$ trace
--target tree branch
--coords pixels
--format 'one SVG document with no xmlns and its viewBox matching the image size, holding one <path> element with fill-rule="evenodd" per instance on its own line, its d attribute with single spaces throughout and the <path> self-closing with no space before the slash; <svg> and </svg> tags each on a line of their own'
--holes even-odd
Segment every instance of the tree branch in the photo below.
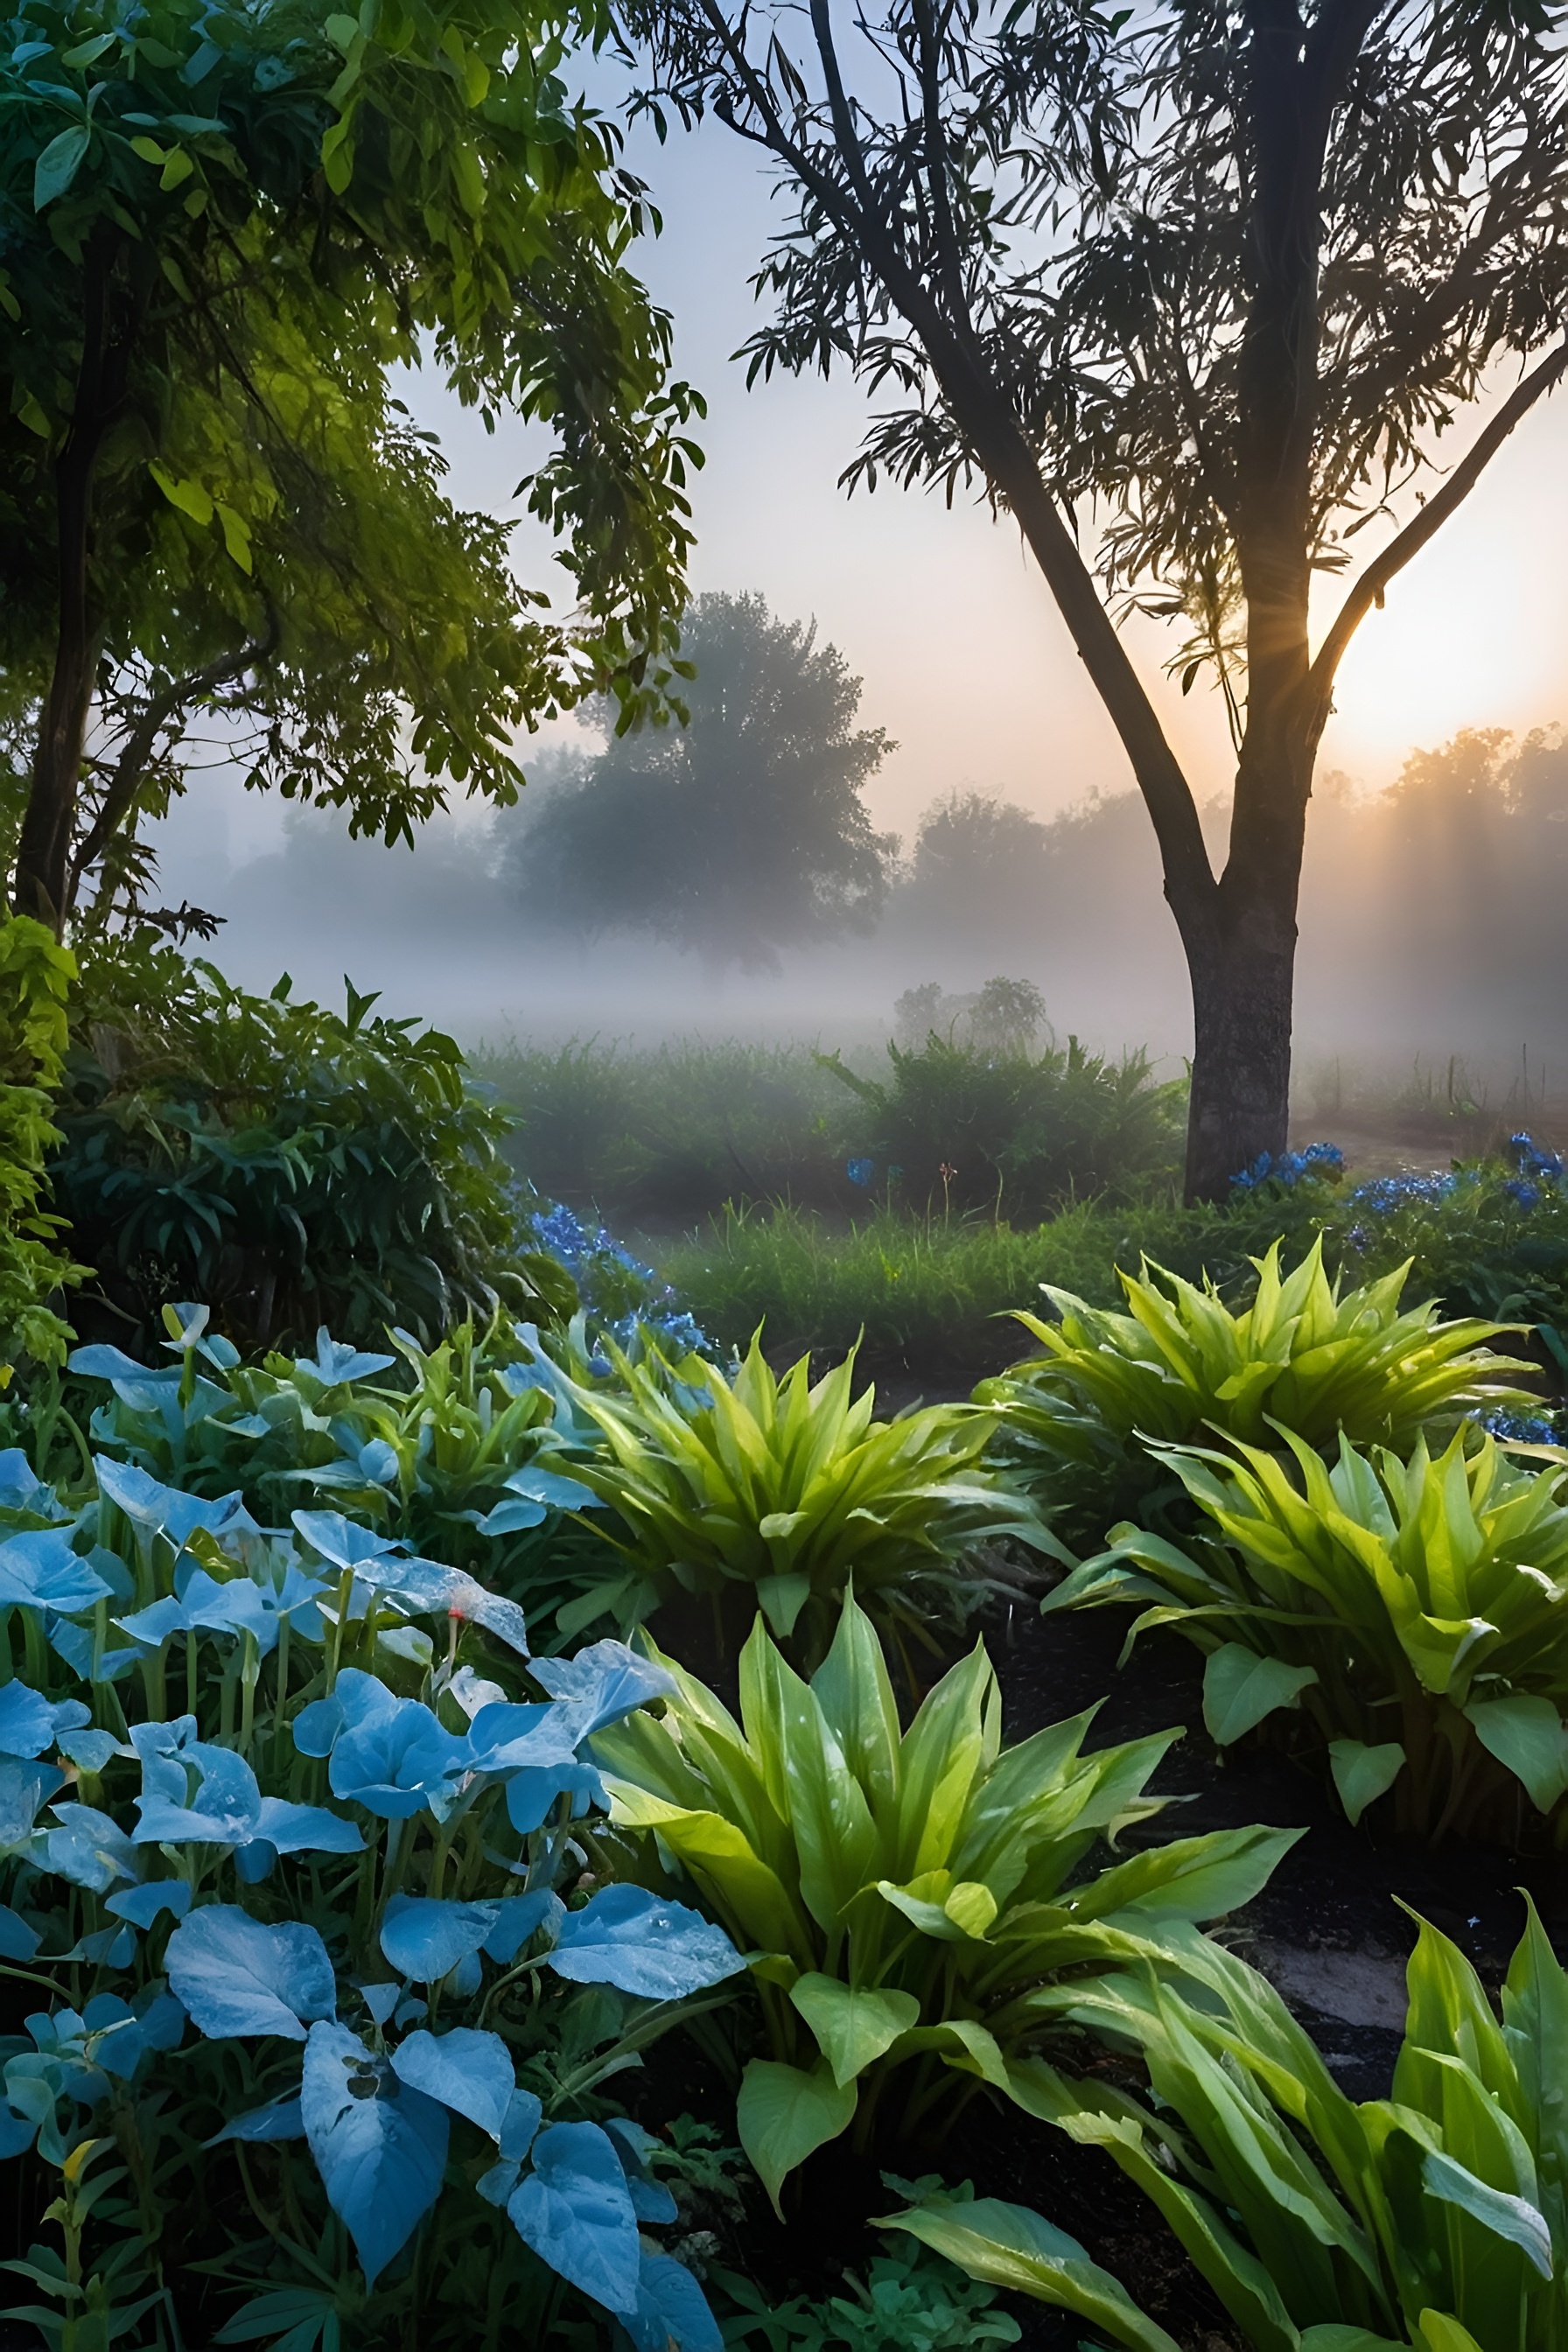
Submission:
<svg viewBox="0 0 1568 2352">
<path fill-rule="evenodd" d="M 85 876 L 103 852 L 129 810 L 154 751 L 159 736 L 177 715 L 247 669 L 266 662 L 277 649 L 281 627 L 277 611 L 268 599 L 267 629 L 262 635 L 199 669 L 170 682 L 150 699 L 133 725 L 115 763 L 94 821 L 71 858 L 70 898 L 73 903 Z"/>
<path fill-rule="evenodd" d="M 1389 582 L 1418 553 L 1469 494 L 1491 459 L 1538 400 L 1552 389 L 1568 368 L 1567 340 L 1524 377 L 1440 488 L 1376 558 L 1348 593 L 1313 663 L 1306 683 L 1310 742 L 1315 747 L 1331 709 L 1332 689 L 1338 668 L 1361 621 L 1373 605 L 1381 603 Z"/>
</svg>

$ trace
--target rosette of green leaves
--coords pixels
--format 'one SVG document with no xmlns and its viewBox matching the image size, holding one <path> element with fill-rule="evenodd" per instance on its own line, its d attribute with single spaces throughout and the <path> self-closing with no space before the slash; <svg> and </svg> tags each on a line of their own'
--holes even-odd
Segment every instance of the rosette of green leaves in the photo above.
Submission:
<svg viewBox="0 0 1568 2352">
<path fill-rule="evenodd" d="M 868 1615 L 850 1599 L 827 1656 L 808 1684 L 792 1672 L 760 1618 L 742 1655 L 740 1724 L 700 1681 L 662 1658 L 678 1688 L 660 1719 L 644 1711 L 595 1738 L 616 1825 L 646 1834 L 688 1879 L 701 1905 L 752 1957 L 771 2053 L 747 2065 L 737 2118 L 742 2145 L 771 2192 L 817 2147 L 854 2126 L 865 2137 L 898 2079 L 903 2137 L 986 2081 L 1005 2085 L 1007 2063 L 1030 2047 L 1041 2027 L 1033 1991 L 1056 1974 L 1135 1957 L 1159 1969 L 1165 1923 L 1212 1918 L 1248 1900 L 1295 1834 L 1251 1828 L 1151 1846 L 1085 1879 L 1080 1868 L 1095 1845 L 1162 1810 L 1146 1783 L 1178 1731 L 1085 1754 L 1093 1710 L 1002 1748 L 1000 1692 L 983 1643 L 942 1677 L 902 1731 L 883 1655 Z"/>
<path fill-rule="evenodd" d="M 651 1347 L 640 1364 L 612 1349 L 624 1392 L 579 1391 L 581 1407 L 604 1431 L 605 1452 L 574 1473 L 621 1516 L 626 1536 L 607 1535 L 635 1576 L 662 1599 L 679 1590 L 720 1599 L 739 1586 L 748 1610 L 759 1603 L 776 1633 L 808 1656 L 822 1654 L 849 1583 L 884 1626 L 918 1627 L 924 1610 L 953 1595 L 967 1556 L 1002 1537 L 1060 1554 L 1031 1503 L 981 1463 L 994 1417 L 960 1403 L 926 1407 L 888 1423 L 874 1420 L 875 1390 L 854 1393 L 854 1352 L 813 1385 L 806 1357 L 779 1379 L 763 1359 L 758 1335 L 731 1380 L 695 1354 L 667 1367 Z"/>
<path fill-rule="evenodd" d="M 1105 2150 L 1152 2199 L 1247 2342 L 1261 2352 L 1555 2352 L 1568 2327 L 1568 1980 L 1532 1908 L 1502 1992 L 1500 2024 L 1472 1968 L 1452 1943 L 1425 1924 L 1408 1969 L 1409 2007 L 1391 2099 L 1352 2104 L 1268 1983 L 1235 1956 L 1194 1936 L 1187 1938 L 1188 1988 L 1145 1974 L 1108 1974 L 1080 1990 L 1046 1991 L 1043 2005 L 1141 2053 L 1154 2099 L 1148 2105 L 1099 2080 L 1071 2081 L 1034 2059 L 1010 2070 L 1014 2097 L 1081 2144 Z M 1097 2336 L 1146 2352 L 1176 2352 L 1173 2339 L 1140 2310 L 1123 2285 L 1040 2216 L 1005 2203 L 931 2200 L 892 2220 L 974 2274 L 1093 2320 Z"/>
<path fill-rule="evenodd" d="M 1436 1460 L 1419 1438 L 1406 1461 L 1385 1448 L 1361 1454 L 1344 1438 L 1331 1469 L 1303 1439 L 1283 1430 L 1284 1456 L 1240 1444 L 1232 1454 L 1196 1447 L 1159 1450 L 1215 1532 L 1184 1549 L 1131 1525 L 1113 1528 L 1111 1549 L 1078 1568 L 1042 1604 L 1045 1609 L 1142 1603 L 1128 1643 L 1152 1625 L 1170 1625 L 1205 1650 L 1205 1717 L 1212 1737 L 1226 1745 L 1284 1708 L 1301 1710 L 1327 1747 L 1335 1783 L 1351 1819 L 1392 1786 L 1402 1827 L 1436 1836 L 1447 1829 L 1514 1828 L 1521 1799 L 1559 1818 L 1568 1780 L 1568 1510 L 1558 1465 L 1531 1475 L 1513 1467 L 1491 1439 L 1458 1433 Z"/>
<path fill-rule="evenodd" d="M 1142 1279 L 1120 1274 L 1130 1312 L 1098 1310 L 1067 1291 L 1046 1289 L 1060 1320 L 1018 1315 L 1043 1351 L 976 1391 L 998 1416 L 1001 1439 L 1025 1476 L 1050 1490 L 1066 1474 L 1098 1467 L 1103 1482 L 1142 1441 L 1183 1443 L 1205 1428 L 1240 1444 L 1268 1444 L 1271 1427 L 1284 1426 L 1315 1446 L 1330 1446 L 1342 1432 L 1357 1444 L 1380 1443 L 1405 1449 L 1431 1423 L 1531 1400 L 1512 1382 L 1532 1368 L 1489 1346 L 1507 1328 L 1469 1318 L 1440 1322 L 1436 1301 L 1399 1309 L 1410 1264 L 1344 1295 L 1322 1268 L 1321 1235 L 1298 1266 L 1282 1274 L 1278 1242 L 1255 1265 L 1258 1280 L 1252 1302 L 1238 1311 L 1227 1306 L 1212 1281 L 1199 1286 L 1143 1260 Z"/>
</svg>

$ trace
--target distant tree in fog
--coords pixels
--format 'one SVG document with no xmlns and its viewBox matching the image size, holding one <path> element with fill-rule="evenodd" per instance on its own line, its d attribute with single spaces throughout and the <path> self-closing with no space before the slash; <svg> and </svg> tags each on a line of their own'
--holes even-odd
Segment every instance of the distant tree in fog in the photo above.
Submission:
<svg viewBox="0 0 1568 2352">
<path fill-rule="evenodd" d="M 1050 854 L 1048 826 L 1018 804 L 973 789 L 952 791 L 931 804 L 921 820 L 900 899 L 914 928 L 962 938 L 1027 937 L 1037 932 Z"/>
<path fill-rule="evenodd" d="M 876 833 L 860 795 L 891 747 L 884 730 L 854 728 L 862 688 L 833 645 L 818 645 L 814 625 L 774 619 L 761 595 L 709 594 L 696 600 L 682 623 L 682 651 L 697 670 L 687 692 L 690 723 L 616 738 L 571 781 L 559 784 L 505 841 L 501 880 L 532 920 L 594 935 L 647 933 L 725 966 L 768 967 L 784 945 L 874 927 L 886 896 L 899 842 Z"/>
</svg>

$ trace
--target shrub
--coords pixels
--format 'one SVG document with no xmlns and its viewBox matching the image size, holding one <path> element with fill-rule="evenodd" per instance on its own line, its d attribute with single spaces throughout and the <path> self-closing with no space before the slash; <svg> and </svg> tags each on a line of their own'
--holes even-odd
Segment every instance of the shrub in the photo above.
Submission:
<svg viewBox="0 0 1568 2352">
<path fill-rule="evenodd" d="M 759 1619 L 741 1659 L 741 1725 L 696 1678 L 658 1658 L 677 1685 L 661 1721 L 645 1714 L 595 1741 L 617 1826 L 649 1835 L 687 1875 L 701 1904 L 752 1958 L 769 2054 L 747 2064 L 737 2117 L 742 2146 L 776 2202 L 783 2179 L 815 2149 L 855 2126 L 862 2145 L 903 2069 L 899 2143 L 985 2082 L 1005 2084 L 1008 2060 L 1029 2047 L 1037 2029 L 1036 1988 L 1053 1977 L 1127 1958 L 1158 1967 L 1165 1921 L 1210 1918 L 1251 1898 L 1296 1833 L 1247 1829 L 1153 1847 L 1087 1878 L 1081 1865 L 1101 1836 L 1160 1811 L 1145 1783 L 1179 1731 L 1082 1755 L 1093 1710 L 1003 1750 L 1000 1693 L 983 1643 L 942 1677 L 901 1733 L 889 1678 L 869 1619 L 848 1601 L 828 1656 L 806 1685 L 791 1671 Z"/>
<path fill-rule="evenodd" d="M 1145 1442 L 1182 1442 L 1206 1429 L 1237 1442 L 1268 1443 L 1269 1428 L 1285 1428 L 1321 1447 L 1342 1433 L 1357 1444 L 1376 1441 L 1405 1448 L 1430 1423 L 1534 1402 L 1505 1377 L 1532 1369 L 1487 1348 L 1499 1327 L 1470 1319 L 1440 1323 L 1436 1301 L 1399 1311 L 1409 1265 L 1344 1296 L 1323 1270 L 1321 1235 L 1300 1264 L 1282 1276 L 1279 1243 L 1257 1260 L 1254 1293 L 1245 1307 L 1228 1307 L 1212 1280 L 1200 1287 L 1144 1260 L 1142 1279 L 1119 1275 L 1131 1314 L 1109 1314 L 1058 1288 L 1046 1291 L 1060 1319 L 1053 1324 L 1018 1313 L 1044 1352 L 982 1387 L 978 1399 L 998 1413 L 1003 1457 L 1044 1501 L 1070 1504 L 1076 1526 L 1132 1508 L 1160 1475 Z"/>
<path fill-rule="evenodd" d="M 262 1535 L 236 1496 L 209 1503 L 109 1460 L 66 1500 L 38 1485 L 16 1452 L 4 1457 L 0 1717 L 1 1952 L 36 1997 L 25 2034 L 0 2044 L 0 2152 L 28 2165 L 65 2246 L 35 2245 L 23 2264 L 45 2332 L 68 2345 L 110 2341 L 140 2321 L 163 2345 L 210 2341 L 212 2287 L 249 2296 L 228 2322 L 229 2339 L 335 2343 L 341 2319 L 364 2336 L 468 2346 L 494 2299 L 542 2341 L 568 2284 L 618 2317 L 644 2352 L 712 2347 L 714 2328 L 691 2274 L 639 2245 L 638 2225 L 673 2218 L 672 2203 L 645 2176 L 643 2135 L 610 2113 L 596 2087 L 678 2018 L 717 2000 L 742 1961 L 708 1921 L 635 1886 L 578 1882 L 598 1787 L 584 1739 L 668 1686 L 660 1670 L 612 1643 L 565 1660 L 528 1662 L 520 1611 L 474 1580 L 332 1513 L 299 1512 L 287 1534 Z"/>
<path fill-rule="evenodd" d="M 1050 2011 L 1135 2048 L 1147 2063 L 1152 2105 L 1093 2078 L 1071 2082 L 1034 2061 L 1011 2070 L 1015 2096 L 1083 2145 L 1102 2148 L 1151 2196 L 1246 2342 L 1263 2352 L 1411 2346 L 1422 2352 L 1553 2352 L 1568 2322 L 1568 2152 L 1562 2116 L 1568 1981 L 1533 1911 L 1503 1988 L 1501 2026 L 1473 1969 L 1452 1943 L 1425 1923 L 1408 1969 L 1409 2007 L 1391 2099 L 1352 2104 L 1268 1984 L 1231 1953 L 1190 1937 L 1190 1988 L 1129 1973 L 1041 1996 Z M 1144 2352 L 1177 2352 L 1173 2339 L 1139 2311 L 1124 2286 L 1037 2215 L 1005 2203 L 933 2200 L 889 2220 L 980 2277 L 1090 2319 L 1098 2336 Z"/>
<path fill-rule="evenodd" d="M 488 1313 L 499 1298 L 518 1313 L 558 1312 L 561 1277 L 518 1248 L 500 1141 L 509 1122 L 468 1088 L 458 1046 L 439 1032 L 370 1015 L 375 999 L 350 992 L 344 1015 L 289 999 L 287 979 L 266 999 L 230 986 L 212 965 L 142 939 L 101 949 L 85 972 L 80 1017 L 58 1117 L 63 1139 L 49 1162 L 56 1205 L 70 1221 L 78 1248 L 94 1258 L 118 1336 L 154 1338 L 162 1305 L 190 1297 L 209 1300 L 216 1321 L 247 1350 L 276 1339 L 299 1343 L 324 1321 L 353 1340 L 376 1339 L 387 1321 L 402 1321 L 426 1345 L 469 1312 Z"/>
<path fill-rule="evenodd" d="M 46 927 L 24 916 L 0 921 L 0 1388 L 7 1383 L 16 1354 L 47 1364 L 62 1362 L 71 1335 L 68 1327 L 47 1303 L 51 1294 L 85 1277 L 90 1269 L 74 1265 L 59 1245 L 65 1221 L 46 1208 L 45 1157 L 59 1139 L 51 1096 L 61 1081 L 68 1037 L 67 1001 L 77 967 Z"/>
<path fill-rule="evenodd" d="M 748 1620 L 759 1604 L 777 1633 L 809 1657 L 822 1654 L 851 1578 L 867 1604 L 889 1629 L 922 1632 L 925 1612 L 961 1591 L 964 1562 L 984 1543 L 1004 1536 L 1044 1549 L 1057 1549 L 1029 1504 L 979 1464 L 994 1423 L 967 1405 L 931 1406 L 889 1423 L 873 1421 L 874 1389 L 854 1398 L 852 1356 L 812 1385 L 806 1359 L 778 1380 L 755 1340 L 731 1380 L 700 1358 L 640 1365 L 614 1351 L 625 1392 L 580 1391 L 578 1408 L 604 1432 L 605 1450 L 574 1473 L 626 1522 L 626 1537 L 605 1534 L 652 1601 L 683 1591 L 710 1600 L 721 1621 L 726 1599 L 741 1601 Z"/>
<path fill-rule="evenodd" d="M 834 1055 L 825 1063 L 864 1105 L 865 1149 L 898 1195 L 917 1207 L 1041 1214 L 1065 1199 L 1102 1192 L 1123 1200 L 1173 1178 L 1179 1171 L 1185 1082 L 1151 1083 L 1152 1063 L 1142 1051 L 1114 1062 L 1090 1054 L 1075 1039 L 1036 1056 L 1022 1051 L 990 1055 L 978 1045 L 958 1045 L 931 1034 L 919 1052 L 889 1046 L 893 1076 L 886 1082 L 858 1076 Z"/>
<path fill-rule="evenodd" d="M 1121 1602 L 1143 1604 L 1134 1629 L 1168 1623 L 1207 1653 L 1204 1714 L 1213 1738 L 1228 1743 L 1285 1707 L 1303 1711 L 1326 1746 L 1336 1786 L 1352 1821 L 1392 1786 L 1400 1826 L 1439 1839 L 1447 1830 L 1514 1832 L 1523 1790 L 1540 1811 L 1568 1819 L 1568 1516 L 1560 1462 L 1532 1476 L 1510 1468 L 1492 1438 L 1458 1433 L 1436 1462 L 1420 1438 L 1407 1462 L 1385 1449 L 1363 1455 L 1342 1438 L 1331 1470 L 1304 1441 L 1287 1432 L 1291 1461 L 1238 1444 L 1235 1455 L 1188 1447 L 1161 1451 L 1216 1533 L 1185 1549 L 1127 1525 L 1112 1529 L 1111 1549 L 1079 1568 L 1041 1604 L 1047 1610 Z"/>
<path fill-rule="evenodd" d="M 238 1494 L 264 1523 L 286 1518 L 297 1504 L 327 1505 L 420 1552 L 430 1551 L 523 1602 L 533 1618 L 553 1612 L 552 1643 L 574 1637 L 614 1610 L 620 1587 L 601 1543 L 568 1514 L 597 1509 L 597 1498 L 574 1477 L 575 1458 L 600 1444 L 597 1425 L 576 1413 L 567 1383 L 537 1329 L 495 1318 L 485 1329 L 465 1322 L 430 1351 L 395 1330 L 388 1352 L 357 1349 L 321 1330 L 313 1355 L 291 1360 L 274 1350 L 261 1365 L 242 1363 L 230 1342 L 210 1332 L 205 1307 L 165 1308 L 172 1362 L 149 1369 L 104 1343 L 76 1350 L 69 1368 L 79 1380 L 108 1382 L 111 1398 L 93 1410 L 89 1432 L 96 1444 L 157 1477 L 209 1499 Z M 593 1364 L 569 1339 L 552 1342 L 585 1381 L 593 1379 Z"/>
</svg>

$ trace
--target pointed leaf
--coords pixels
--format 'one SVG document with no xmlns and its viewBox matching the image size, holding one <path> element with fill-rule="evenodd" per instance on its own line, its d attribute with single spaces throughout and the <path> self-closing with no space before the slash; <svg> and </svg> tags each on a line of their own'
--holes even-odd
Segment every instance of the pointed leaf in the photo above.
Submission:
<svg viewBox="0 0 1568 2352">
<path fill-rule="evenodd" d="M 853 1989 L 834 1978 L 814 1972 L 801 1976 L 790 1990 L 790 2001 L 810 2027 L 839 2087 L 848 2084 L 920 2020 L 920 2002 L 913 1995 L 898 1990 Z"/>
<path fill-rule="evenodd" d="M 784 2179 L 816 2148 L 841 2134 L 854 2116 L 858 2097 L 852 2084 L 839 2086 L 826 2058 L 808 2073 L 783 2063 L 752 2059 L 744 2069 L 737 2107 L 737 2127 L 742 2147 L 768 2191 L 776 2211 L 780 2211 L 778 2192 Z"/>
<path fill-rule="evenodd" d="M 405 2243 L 440 2193 L 450 2126 L 445 2107 L 417 2089 L 399 2082 L 385 2061 L 377 2059 L 350 2030 L 332 2021 L 312 2023 L 305 2052 L 300 2104 L 306 2135 L 330 2203 L 349 2229 L 369 2285 Z"/>
<path fill-rule="evenodd" d="M 1316 1668 L 1292 1666 L 1278 1657 L 1261 1655 L 1240 1643 L 1227 1643 L 1210 1655 L 1204 1677 L 1204 1720 L 1212 1738 L 1221 1747 L 1239 1738 L 1279 1707 L 1296 1704 L 1302 1689 L 1319 1681 Z"/>
<path fill-rule="evenodd" d="M 186 1916 L 170 1937 L 164 1961 L 171 1987 L 204 2036 L 217 2038 L 270 2034 L 305 2042 L 307 2022 L 331 2018 L 335 2009 L 335 1980 L 327 1950 L 317 1930 L 301 1922 L 264 1925 L 236 1906 L 209 1905 Z"/>
</svg>

